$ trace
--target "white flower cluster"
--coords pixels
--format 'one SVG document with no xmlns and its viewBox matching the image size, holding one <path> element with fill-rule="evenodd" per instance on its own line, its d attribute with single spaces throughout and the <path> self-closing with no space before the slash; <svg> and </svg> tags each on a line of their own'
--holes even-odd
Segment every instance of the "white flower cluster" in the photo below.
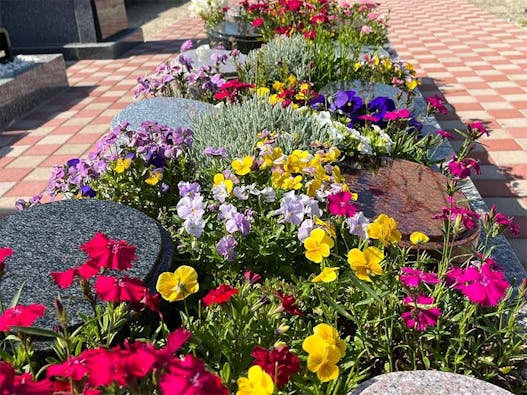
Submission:
<svg viewBox="0 0 527 395">
<path fill-rule="evenodd" d="M 190 3 L 189 10 L 192 15 L 197 16 L 205 20 L 211 15 L 220 11 L 227 6 L 227 0 L 191 0 L 191 5 Z"/>
</svg>

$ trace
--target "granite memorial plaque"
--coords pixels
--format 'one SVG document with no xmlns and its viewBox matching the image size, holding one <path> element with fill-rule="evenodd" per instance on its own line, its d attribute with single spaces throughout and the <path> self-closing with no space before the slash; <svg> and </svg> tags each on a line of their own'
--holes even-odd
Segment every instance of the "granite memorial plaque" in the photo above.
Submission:
<svg viewBox="0 0 527 395">
<path fill-rule="evenodd" d="M 350 190 L 358 194 L 357 204 L 366 217 L 372 220 L 383 213 L 395 219 L 403 238 L 401 245 L 405 247 L 410 247 L 409 236 L 416 231 L 422 232 L 430 237 L 430 241 L 425 247 L 435 249 L 442 247 L 443 238 L 442 221 L 438 219 L 431 219 L 435 215 L 441 214 L 443 208 L 448 206 L 446 193 L 444 189 L 448 179 L 439 172 L 435 172 L 427 166 L 405 160 L 388 160 L 381 168 L 369 169 L 349 169 L 343 166 L 343 173 Z M 479 236 L 479 229 L 467 230 L 460 234 L 454 244 L 458 246 L 470 246 Z M 466 199 L 462 193 L 458 192 L 455 196 L 456 201 L 461 201 Z"/>
<path fill-rule="evenodd" d="M 87 260 L 87 256 L 79 247 L 99 232 L 106 234 L 110 239 L 127 241 L 131 245 L 135 245 L 137 258 L 133 263 L 132 269 L 114 274 L 128 276 L 142 279 L 153 290 L 158 277 L 161 272 L 168 270 L 172 257 L 173 247 L 169 236 L 155 220 L 130 207 L 112 201 L 88 200 L 64 200 L 37 206 L 14 214 L 1 221 L 0 230 L 0 246 L 14 249 L 14 255 L 10 257 L 6 267 L 6 274 L 0 285 L 0 292 L 5 302 L 9 301 L 22 285 L 24 285 L 19 304 L 40 303 L 47 307 L 46 315 L 37 321 L 36 326 L 51 328 L 56 324 L 53 305 L 55 299 L 59 293 L 68 312 L 69 325 L 79 324 L 78 312 L 89 314 L 91 311 L 77 284 L 73 284 L 69 289 L 61 290 L 53 281 L 50 272 L 61 271 L 80 266 Z"/>
<path fill-rule="evenodd" d="M 93 0 L 93 6 L 95 21 L 96 32 L 98 41 L 102 41 L 123 30 L 128 28 L 128 20 L 124 0 Z"/>
<path fill-rule="evenodd" d="M 203 114 L 207 111 L 214 111 L 215 107 L 207 103 L 191 99 L 167 97 L 155 97 L 136 102 L 129 105 L 114 117 L 111 123 L 112 130 L 119 125 L 128 122 L 130 130 L 137 130 L 143 121 L 154 121 L 162 125 L 167 125 L 172 128 L 183 127 L 191 128 L 191 117 Z"/>
<path fill-rule="evenodd" d="M 10 41 L 8 33 L 6 29 L 1 27 L 0 28 L 0 63 L 6 63 L 12 60 L 12 53 Z"/>
</svg>

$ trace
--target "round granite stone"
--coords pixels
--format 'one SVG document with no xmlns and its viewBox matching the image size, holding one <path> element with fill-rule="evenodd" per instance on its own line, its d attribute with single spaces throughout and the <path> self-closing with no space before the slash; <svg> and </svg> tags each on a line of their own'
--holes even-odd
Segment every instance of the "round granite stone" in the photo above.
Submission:
<svg viewBox="0 0 527 395">
<path fill-rule="evenodd" d="M 237 66 L 230 55 L 231 51 L 222 49 L 211 49 L 208 45 L 204 45 L 184 52 L 178 56 L 183 56 L 192 60 L 192 65 L 193 69 L 197 69 L 201 67 L 206 67 L 210 66 L 214 67 L 216 63 L 214 58 L 217 54 L 218 56 L 227 55 L 227 60 L 224 64 L 220 64 L 219 71 L 224 77 L 231 77 L 237 75 Z M 237 59 L 240 64 L 244 64 L 246 57 L 244 54 L 240 54 Z"/>
<path fill-rule="evenodd" d="M 408 108 L 413 111 L 414 116 L 422 116 L 426 115 L 427 105 L 423 98 L 419 94 L 410 100 L 410 106 L 408 106 L 408 94 L 400 89 L 391 85 L 376 83 L 368 83 L 357 80 L 352 81 L 338 81 L 330 82 L 320 90 L 320 94 L 327 95 L 333 94 L 340 90 L 354 90 L 364 101 L 370 101 L 377 97 L 387 97 L 393 100 L 398 108 Z"/>
<path fill-rule="evenodd" d="M 357 204 L 367 218 L 372 219 L 383 213 L 394 218 L 403 237 L 401 244 L 406 247 L 410 246 L 409 237 L 415 231 L 423 232 L 430 237 L 430 243 L 427 243 L 427 247 L 432 249 L 441 247 L 443 239 L 442 221 L 431 219 L 435 215 L 441 214 L 443 208 L 447 206 L 447 195 L 444 189 L 448 178 L 424 165 L 405 160 L 389 160 L 379 168 L 371 169 L 343 169 L 343 174 L 350 189 L 358 194 Z M 473 242 L 474 238 L 479 236 L 479 231 L 465 231 L 456 242 L 457 246 Z M 464 195 L 460 191 L 455 195 L 456 201 L 466 200 Z"/>
<path fill-rule="evenodd" d="M 55 297 L 60 294 L 69 314 L 70 325 L 79 324 L 78 312 L 91 313 L 76 281 L 69 289 L 61 290 L 53 281 L 50 272 L 61 271 L 80 266 L 87 260 L 87 255 L 80 249 L 81 245 L 93 237 L 96 232 L 101 232 L 107 235 L 110 239 L 127 241 L 131 245 L 135 245 L 137 258 L 133 263 L 133 267 L 129 271 L 112 273 L 120 276 L 124 275 L 142 279 L 151 289 L 155 289 L 155 284 L 160 273 L 168 270 L 172 257 L 173 247 L 169 236 L 155 220 L 132 208 L 115 202 L 96 200 L 64 200 L 37 206 L 14 214 L 6 219 L 0 229 L 0 247 L 11 247 L 15 254 L 9 258 L 6 265 L 6 274 L 0 284 L 0 290 L 4 303 L 8 303 L 22 285 L 24 285 L 19 304 L 40 303 L 47 307 L 46 315 L 38 321 L 35 325 L 50 328 L 56 323 L 53 305 Z"/>
<path fill-rule="evenodd" d="M 396 372 L 381 375 L 373 378 L 363 383 L 356 389 L 347 395 L 377 395 L 381 394 L 386 395 L 510 395 L 512 393 L 504 389 L 483 381 L 471 377 L 453 373 L 429 370 L 431 371 L 418 371 Z"/>
<path fill-rule="evenodd" d="M 190 127 L 192 117 L 201 115 L 208 111 L 215 110 L 214 106 L 208 103 L 190 99 L 169 97 L 156 97 L 139 101 L 131 104 L 126 107 L 114 117 L 111 123 L 112 130 L 119 125 L 128 122 L 129 124 L 129 129 L 137 130 L 144 121 L 153 121 L 157 122 L 161 125 L 166 125 L 173 128 L 180 127 Z"/>
</svg>

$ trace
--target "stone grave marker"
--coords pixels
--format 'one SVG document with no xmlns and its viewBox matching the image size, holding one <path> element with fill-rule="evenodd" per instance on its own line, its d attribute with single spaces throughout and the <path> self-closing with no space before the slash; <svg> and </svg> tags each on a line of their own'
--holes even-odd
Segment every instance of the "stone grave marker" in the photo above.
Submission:
<svg viewBox="0 0 527 395">
<path fill-rule="evenodd" d="M 6 29 L 1 27 L 0 28 L 0 63 L 6 63 L 11 61 L 12 59 L 12 53 L 10 41 L 8 33 Z"/>
<path fill-rule="evenodd" d="M 130 104 L 115 116 L 110 124 L 112 129 L 128 121 L 129 125 L 129 129 L 135 130 L 145 121 L 153 121 L 157 122 L 161 125 L 166 125 L 173 128 L 182 127 L 191 128 L 191 117 L 203 114 L 207 111 L 212 111 L 215 109 L 213 105 L 203 102 L 191 99 L 167 97 L 156 97 L 143 100 Z"/>
<path fill-rule="evenodd" d="M 261 36 L 250 23 L 240 22 L 223 21 L 207 31 L 207 34 L 213 46 L 220 44 L 226 49 L 233 49 L 235 48 L 241 51 L 242 53 L 247 54 L 250 50 L 260 48 L 263 43 Z"/>
<path fill-rule="evenodd" d="M 351 191 L 358 194 L 357 204 L 366 217 L 372 220 L 382 213 L 394 218 L 402 235 L 401 245 L 405 247 L 411 246 L 409 240 L 410 234 L 416 231 L 422 232 L 430 237 L 430 242 L 425 244 L 426 248 L 441 249 L 443 240 L 442 221 L 431 217 L 442 213 L 442 209 L 447 206 L 447 196 L 444 190 L 447 180 L 445 176 L 424 165 L 404 160 L 389 160 L 382 167 L 373 169 L 347 169 L 343 167 L 343 174 Z M 479 236 L 479 229 L 474 230 L 467 230 L 459 236 L 454 245 L 469 247 Z M 455 197 L 456 201 L 465 200 L 464 196 L 459 191 Z"/>
<path fill-rule="evenodd" d="M 155 289 L 155 284 L 160 273 L 168 270 L 173 255 L 173 247 L 168 233 L 162 229 L 157 221 L 132 208 L 115 202 L 96 200 L 63 200 L 37 206 L 14 214 L 0 221 L 0 246 L 14 249 L 14 255 L 10 257 L 6 265 L 6 274 L 0 284 L 0 290 L 4 303 L 8 303 L 20 287 L 24 284 L 19 304 L 41 303 L 47 307 L 46 315 L 36 322 L 35 326 L 51 328 L 56 324 L 53 303 L 59 293 L 68 312 L 69 324 L 73 326 L 80 323 L 78 313 L 92 313 L 76 282 L 67 290 L 60 290 L 53 280 L 49 272 L 62 271 L 79 266 L 87 260 L 87 255 L 80 249 L 81 245 L 92 238 L 96 232 L 105 233 L 110 239 L 127 241 L 129 245 L 135 245 L 137 258 L 129 271 L 114 273 L 142 279 L 151 289 Z"/>
</svg>

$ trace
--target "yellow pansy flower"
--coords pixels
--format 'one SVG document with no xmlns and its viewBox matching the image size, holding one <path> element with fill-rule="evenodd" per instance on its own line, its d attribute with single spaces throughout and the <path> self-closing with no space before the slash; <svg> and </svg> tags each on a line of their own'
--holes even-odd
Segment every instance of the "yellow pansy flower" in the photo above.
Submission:
<svg viewBox="0 0 527 395">
<path fill-rule="evenodd" d="M 114 170 L 117 173 L 122 173 L 129 168 L 130 168 L 132 160 L 130 157 L 126 157 L 128 158 L 118 158 L 115 165 Z"/>
<path fill-rule="evenodd" d="M 336 280 L 337 278 L 337 272 L 338 268 L 332 267 L 328 267 L 323 269 L 321 273 L 314 278 L 313 277 L 312 282 L 323 282 L 328 283 Z"/>
<path fill-rule="evenodd" d="M 242 159 L 235 159 L 231 164 L 232 167 L 237 175 L 245 175 L 249 173 L 254 162 L 253 158 L 251 156 L 247 156 Z"/>
<path fill-rule="evenodd" d="M 279 100 L 280 102 L 280 100 L 277 94 L 271 94 L 269 98 L 269 102 L 271 105 L 275 105 Z"/>
<path fill-rule="evenodd" d="M 314 334 L 306 338 L 302 345 L 303 350 L 308 353 L 307 367 L 311 372 L 316 373 L 320 381 L 325 382 L 337 379 L 339 375 L 339 370 L 337 363 L 344 354 L 345 348 L 345 344 L 338 336 L 336 329 L 327 324 L 319 324 L 314 329 Z"/>
<path fill-rule="evenodd" d="M 284 170 L 287 172 L 296 173 L 300 173 L 303 169 L 309 165 L 309 157 L 310 155 L 308 151 L 294 150 L 287 158 L 284 164 Z"/>
<path fill-rule="evenodd" d="M 255 90 L 256 94 L 260 96 L 265 96 L 269 95 L 270 91 L 270 89 L 266 87 L 260 87 Z"/>
<path fill-rule="evenodd" d="M 401 234 L 397 228 L 396 222 L 393 218 L 389 217 L 385 214 L 380 214 L 375 220 L 374 222 L 369 225 L 367 229 L 368 237 L 372 239 L 377 239 L 381 241 L 385 246 L 392 243 L 399 243 L 401 240 Z"/>
<path fill-rule="evenodd" d="M 300 175 L 298 175 L 294 177 L 287 177 L 282 180 L 281 187 L 282 189 L 293 190 L 297 190 L 301 188 L 302 188 L 302 183 L 303 177 Z"/>
<path fill-rule="evenodd" d="M 242 377 L 238 378 L 237 382 L 238 388 L 236 395 L 269 395 L 273 394 L 274 390 L 274 384 L 271 376 L 264 371 L 259 365 L 254 365 L 249 368 L 248 373 L 248 377 Z"/>
<path fill-rule="evenodd" d="M 148 185 L 154 186 L 158 184 L 163 178 L 163 174 L 162 170 L 158 169 L 156 169 L 152 171 L 149 171 L 149 175 L 145 181 Z"/>
<path fill-rule="evenodd" d="M 315 196 L 317 191 L 321 188 L 322 184 L 322 182 L 318 179 L 314 179 L 310 181 L 310 182 L 306 184 L 307 188 L 306 194 L 310 197 L 314 197 Z"/>
<path fill-rule="evenodd" d="M 284 83 L 279 81 L 274 81 L 273 85 L 272 86 L 275 91 L 281 93 L 284 89 Z"/>
<path fill-rule="evenodd" d="M 260 169 L 265 169 L 271 167 L 275 164 L 275 161 L 277 161 L 283 157 L 283 152 L 281 148 L 279 147 L 275 147 L 271 153 L 266 153 L 261 156 L 263 160 L 262 164 L 260 165 Z"/>
<path fill-rule="evenodd" d="M 213 179 L 214 183 L 214 187 L 216 187 L 222 184 L 224 185 L 226 189 L 229 194 L 232 192 L 233 188 L 233 184 L 232 180 L 226 179 L 222 173 L 219 173 L 215 174 Z"/>
<path fill-rule="evenodd" d="M 347 260 L 355 274 L 360 280 L 372 282 L 370 275 L 378 275 L 382 274 L 382 270 L 380 263 L 384 258 L 383 252 L 374 246 L 366 248 L 364 252 L 359 249 L 355 248 L 348 252 Z"/>
<path fill-rule="evenodd" d="M 415 79 L 410 79 L 412 80 L 407 80 L 405 83 L 406 87 L 410 90 L 414 90 L 418 85 L 418 81 Z"/>
<path fill-rule="evenodd" d="M 330 256 L 330 249 L 334 246 L 334 242 L 331 238 L 327 236 L 326 232 L 322 229 L 316 228 L 311 231 L 309 237 L 305 239 L 304 246 L 306 250 L 305 254 L 306 258 L 313 262 L 318 263 L 322 262 L 323 258 Z"/>
<path fill-rule="evenodd" d="M 295 76 L 293 75 L 289 75 L 289 76 L 286 81 L 289 87 L 295 85 L 297 82 L 297 80 Z"/>
<path fill-rule="evenodd" d="M 191 294 L 196 293 L 199 289 L 198 278 L 197 273 L 194 268 L 186 265 L 182 265 L 176 269 L 174 273 L 168 272 L 161 273 L 157 280 L 156 289 L 163 298 L 164 299 L 170 302 L 182 300 Z"/>
<path fill-rule="evenodd" d="M 360 62 L 356 62 L 353 67 L 354 67 L 354 71 L 356 72 L 357 71 L 361 68 L 362 64 Z"/>
<path fill-rule="evenodd" d="M 430 238 L 425 234 L 421 232 L 413 232 L 410 236 L 410 240 L 412 244 L 416 245 L 429 242 L 430 240 Z"/>
</svg>

